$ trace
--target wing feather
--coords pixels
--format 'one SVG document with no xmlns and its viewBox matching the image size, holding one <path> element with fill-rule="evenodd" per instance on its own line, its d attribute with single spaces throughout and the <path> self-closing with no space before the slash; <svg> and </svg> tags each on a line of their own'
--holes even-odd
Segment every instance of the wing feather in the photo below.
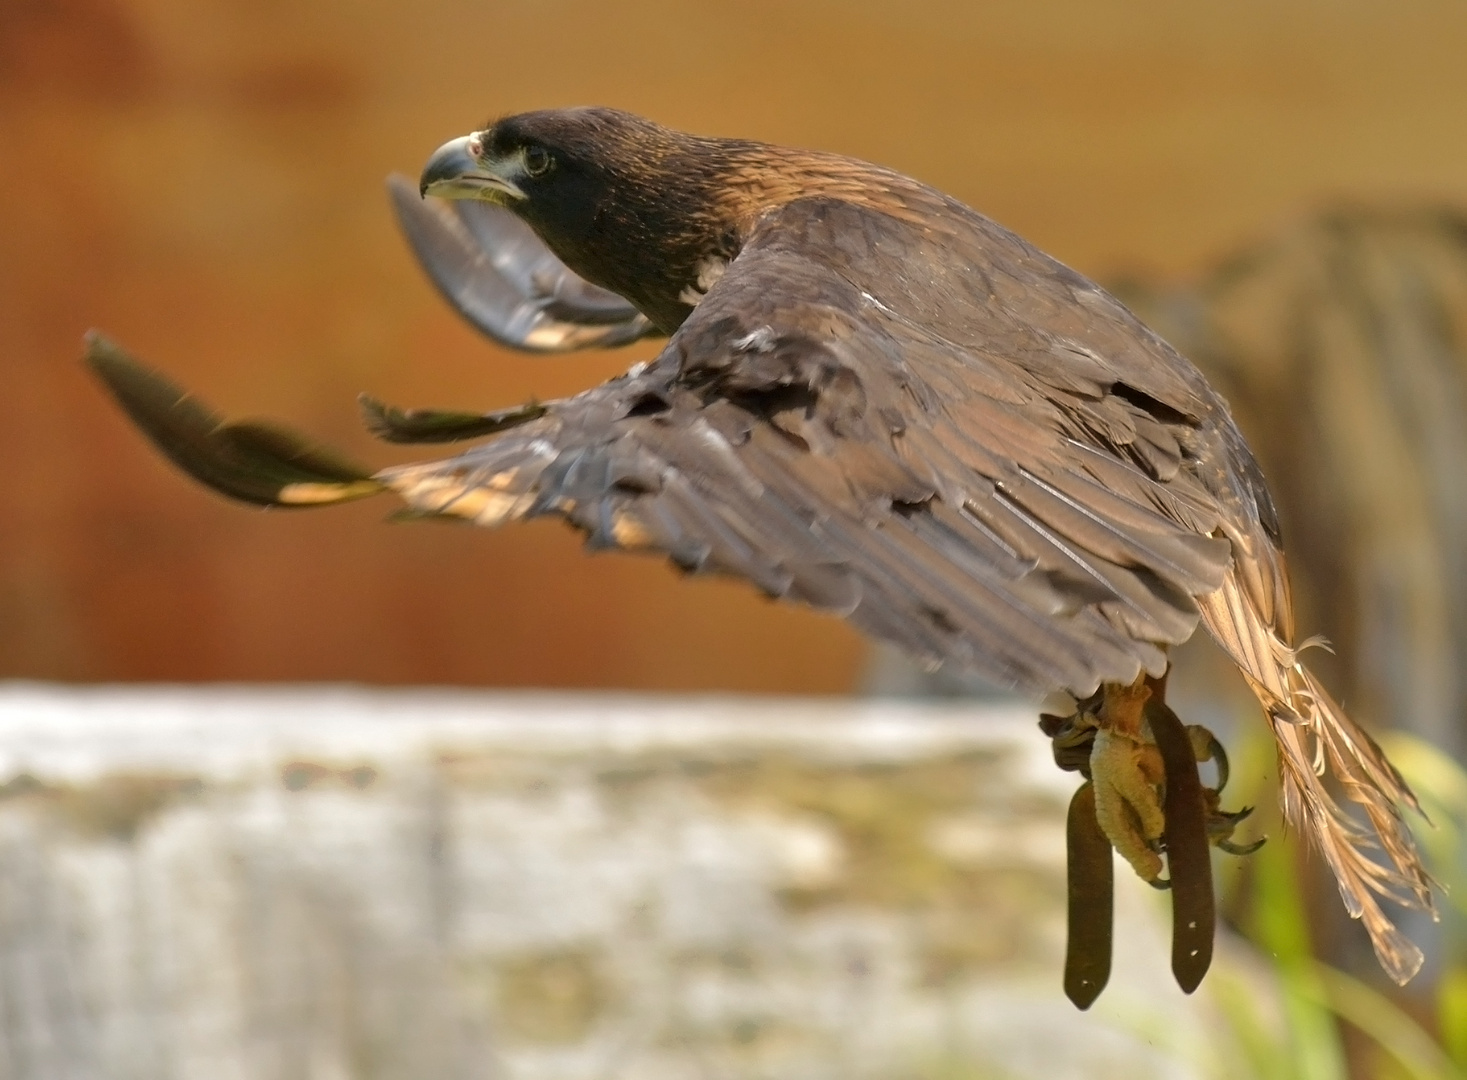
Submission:
<svg viewBox="0 0 1467 1080">
<path fill-rule="evenodd" d="M 501 344 L 529 352 L 559 352 L 624 345 L 657 333 L 650 321 L 622 297 L 586 282 L 562 263 L 529 227 L 508 210 L 483 202 L 421 199 L 415 183 L 396 173 L 387 180 L 392 205 L 407 240 L 427 274 L 450 304 L 480 331 Z"/>
</svg>

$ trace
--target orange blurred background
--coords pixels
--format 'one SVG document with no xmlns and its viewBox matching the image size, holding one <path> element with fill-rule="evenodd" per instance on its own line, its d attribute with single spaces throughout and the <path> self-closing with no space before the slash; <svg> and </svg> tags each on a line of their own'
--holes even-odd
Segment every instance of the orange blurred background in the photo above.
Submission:
<svg viewBox="0 0 1467 1080">
<path fill-rule="evenodd" d="M 1090 275 L 1181 276 L 1328 197 L 1467 203 L 1467 6 L 1457 0 L 1379 4 L 1291 0 L 946 3 L 762 2 L 737 5 L 574 0 L 384 3 L 379 0 L 0 0 L 0 363 L 6 387 L 0 540 L 0 675 L 68 679 L 350 680 L 540 686 L 835 691 L 854 686 L 866 647 L 839 622 L 772 605 L 735 583 L 685 582 L 655 561 L 585 556 L 574 533 L 547 522 L 500 532 L 382 524 L 385 502 L 314 513 L 259 512 L 209 495 L 162 462 L 86 378 L 78 362 L 82 331 L 97 325 L 231 415 L 275 415 L 376 465 L 405 458 L 361 433 L 353 398 L 362 389 L 400 406 L 493 407 L 572 392 L 650 354 L 651 347 L 565 359 L 517 356 L 484 343 L 439 301 L 394 230 L 381 180 L 391 169 L 415 174 L 432 148 L 498 114 L 551 105 L 609 103 L 688 129 L 825 148 L 889 164 L 959 196 Z"/>
</svg>

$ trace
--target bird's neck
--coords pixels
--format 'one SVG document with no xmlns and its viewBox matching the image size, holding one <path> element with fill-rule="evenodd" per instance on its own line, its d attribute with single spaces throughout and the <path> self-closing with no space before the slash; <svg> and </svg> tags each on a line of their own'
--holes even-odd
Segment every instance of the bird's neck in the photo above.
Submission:
<svg viewBox="0 0 1467 1080">
<path fill-rule="evenodd" d="M 899 189 L 925 190 L 911 180 L 863 162 L 828 154 L 774 148 L 747 142 L 702 140 L 695 150 L 663 154 L 653 168 L 628 175 L 587 208 L 579 221 L 559 233 L 537 229 L 555 253 L 581 276 L 628 299 L 666 334 L 675 331 L 710 290 L 765 214 L 798 199 L 819 196 L 889 209 L 902 201 Z"/>
</svg>

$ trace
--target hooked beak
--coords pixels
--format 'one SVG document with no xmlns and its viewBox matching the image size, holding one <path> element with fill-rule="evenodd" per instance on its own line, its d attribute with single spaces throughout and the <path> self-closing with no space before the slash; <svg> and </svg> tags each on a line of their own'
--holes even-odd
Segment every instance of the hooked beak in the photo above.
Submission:
<svg viewBox="0 0 1467 1080">
<path fill-rule="evenodd" d="M 500 163 L 484 160 L 480 136 L 476 133 L 451 140 L 440 147 L 432 154 L 425 166 L 420 179 L 420 195 L 452 199 L 473 199 L 502 205 L 525 198 L 525 192 L 495 167 Z"/>
</svg>

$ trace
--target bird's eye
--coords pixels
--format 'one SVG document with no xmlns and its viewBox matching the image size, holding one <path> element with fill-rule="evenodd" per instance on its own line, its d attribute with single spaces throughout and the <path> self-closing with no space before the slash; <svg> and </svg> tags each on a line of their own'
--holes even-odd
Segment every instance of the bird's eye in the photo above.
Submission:
<svg viewBox="0 0 1467 1080">
<path fill-rule="evenodd" d="M 539 146 L 530 146 L 525 149 L 523 156 L 524 166 L 528 175 L 533 176 L 540 176 L 549 171 L 553 162 L 551 155 L 543 148 Z"/>
</svg>

